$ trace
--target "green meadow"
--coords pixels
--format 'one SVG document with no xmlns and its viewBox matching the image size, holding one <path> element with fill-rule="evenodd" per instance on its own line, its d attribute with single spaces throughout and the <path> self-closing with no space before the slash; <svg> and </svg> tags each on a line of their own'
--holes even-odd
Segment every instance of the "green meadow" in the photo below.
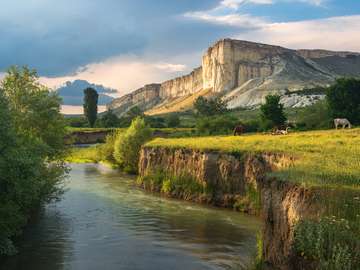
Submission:
<svg viewBox="0 0 360 270">
<path fill-rule="evenodd" d="M 233 153 L 282 153 L 290 155 L 294 158 L 294 164 L 290 167 L 273 173 L 280 179 L 298 182 L 305 185 L 316 186 L 340 186 L 355 189 L 360 189 L 360 127 L 355 129 L 300 132 L 295 132 L 285 136 L 274 136 L 267 134 L 258 134 L 238 136 L 222 136 L 179 138 L 156 138 L 145 145 L 155 147 L 178 148 L 183 148 L 219 151 Z"/>
</svg>

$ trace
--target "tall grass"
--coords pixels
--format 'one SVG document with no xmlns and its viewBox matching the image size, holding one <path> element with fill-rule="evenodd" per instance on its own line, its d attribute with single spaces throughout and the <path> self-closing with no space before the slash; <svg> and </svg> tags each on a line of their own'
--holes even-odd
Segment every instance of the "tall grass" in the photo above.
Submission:
<svg viewBox="0 0 360 270">
<path fill-rule="evenodd" d="M 309 186 L 325 186 L 336 187 L 340 186 L 349 188 L 360 189 L 360 128 L 350 130 L 336 130 L 302 132 L 292 133 L 286 136 L 273 136 L 266 134 L 251 135 L 234 137 L 235 136 L 223 136 L 201 137 L 169 139 L 158 138 L 148 143 L 147 146 L 156 147 L 179 148 L 187 148 L 204 150 L 219 151 L 234 153 L 284 153 L 292 156 L 295 158 L 293 166 L 281 170 L 274 173 L 278 178 L 290 181 L 294 181 Z"/>
</svg>

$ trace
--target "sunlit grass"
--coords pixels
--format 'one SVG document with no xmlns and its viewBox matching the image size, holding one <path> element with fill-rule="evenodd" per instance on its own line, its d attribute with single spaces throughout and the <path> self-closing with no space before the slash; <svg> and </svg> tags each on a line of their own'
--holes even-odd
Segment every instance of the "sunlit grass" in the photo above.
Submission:
<svg viewBox="0 0 360 270">
<path fill-rule="evenodd" d="M 75 163 L 96 163 L 100 161 L 99 153 L 98 148 L 97 146 L 93 146 L 89 147 L 81 147 L 83 148 L 78 147 L 74 147 L 69 149 L 69 153 L 67 156 L 65 160 L 66 162 Z"/>
<path fill-rule="evenodd" d="M 239 136 L 222 136 L 181 138 L 171 139 L 157 138 L 147 144 L 147 146 L 157 147 L 178 148 L 187 148 L 203 150 L 210 150 L 237 153 L 283 153 L 291 155 L 295 158 L 294 165 L 290 167 L 274 173 L 278 177 L 281 179 L 299 182 L 305 185 L 336 186 L 343 186 L 351 188 L 360 189 L 360 128 L 348 130 L 334 130 L 303 132 L 292 133 L 286 136 L 273 136 L 266 134 L 262 134 Z"/>
</svg>

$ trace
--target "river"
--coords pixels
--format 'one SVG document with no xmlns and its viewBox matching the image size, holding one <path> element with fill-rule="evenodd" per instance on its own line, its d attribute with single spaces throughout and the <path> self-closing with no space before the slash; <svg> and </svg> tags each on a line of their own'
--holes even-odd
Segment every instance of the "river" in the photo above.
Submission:
<svg viewBox="0 0 360 270">
<path fill-rule="evenodd" d="M 133 186 L 135 178 L 96 164 L 72 164 L 66 192 L 60 201 L 47 204 L 32 221 L 19 241 L 19 253 L 5 261 L 0 268 L 8 270 L 79 270 L 95 270 L 99 269 L 110 270 L 129 269 L 180 270 L 223 269 L 241 269 L 250 259 L 256 249 L 256 234 L 262 225 L 258 219 L 228 210 L 213 208 L 177 200 L 169 199 L 147 193 Z"/>
</svg>

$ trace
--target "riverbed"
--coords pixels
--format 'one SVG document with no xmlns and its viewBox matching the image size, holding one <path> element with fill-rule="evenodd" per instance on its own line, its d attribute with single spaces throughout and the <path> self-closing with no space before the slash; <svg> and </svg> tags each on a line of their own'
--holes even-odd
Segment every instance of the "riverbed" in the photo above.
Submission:
<svg viewBox="0 0 360 270">
<path fill-rule="evenodd" d="M 97 164 L 71 164 L 71 171 L 66 184 L 67 190 L 60 200 L 47 204 L 31 222 L 19 242 L 19 253 L 5 261 L 0 269 L 13 270 L 31 269 L 42 270 L 83 270 L 107 269 L 105 270 L 134 269 L 174 270 L 179 269 L 193 270 L 210 269 L 243 269 L 256 253 L 256 235 L 262 226 L 259 219 L 228 210 L 203 206 L 182 201 L 169 199 L 144 192 L 133 184 L 136 178 Z"/>
</svg>

